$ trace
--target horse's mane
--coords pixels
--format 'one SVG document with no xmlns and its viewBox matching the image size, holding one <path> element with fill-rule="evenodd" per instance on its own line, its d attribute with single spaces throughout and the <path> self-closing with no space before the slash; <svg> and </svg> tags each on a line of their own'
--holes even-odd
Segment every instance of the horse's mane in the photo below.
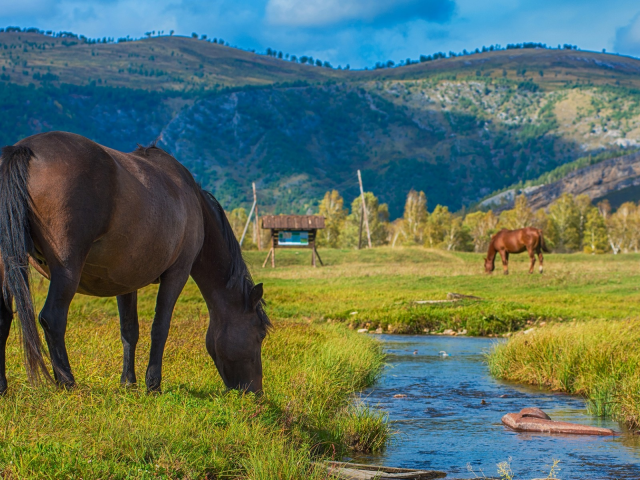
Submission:
<svg viewBox="0 0 640 480">
<path fill-rule="evenodd" d="M 168 154 L 168 152 L 157 146 L 158 138 L 146 147 L 140 144 L 137 144 L 137 148 L 131 153 L 143 156 L 148 156 L 152 151 L 156 150 Z"/>
<path fill-rule="evenodd" d="M 209 205 L 212 211 L 216 217 L 221 228 L 221 232 L 230 254 L 231 258 L 231 264 L 228 271 L 226 288 L 232 290 L 240 291 L 243 297 L 246 309 L 250 308 L 250 294 L 255 284 L 243 258 L 240 246 L 238 241 L 227 218 L 223 208 L 213 194 L 201 188 L 202 195 Z M 265 311 L 265 301 L 261 299 L 255 311 L 265 326 L 270 327 L 271 323 Z"/>
</svg>

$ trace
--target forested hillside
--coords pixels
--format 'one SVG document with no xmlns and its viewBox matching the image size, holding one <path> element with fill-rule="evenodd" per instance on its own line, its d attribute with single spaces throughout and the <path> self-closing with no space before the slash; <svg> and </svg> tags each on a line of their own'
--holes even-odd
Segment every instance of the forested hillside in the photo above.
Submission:
<svg viewBox="0 0 640 480">
<path fill-rule="evenodd" d="M 263 211 L 285 212 L 314 210 L 326 190 L 337 189 L 349 202 L 358 195 L 356 169 L 362 169 L 365 188 L 388 204 L 392 219 L 401 215 L 408 190 L 425 190 L 430 207 L 441 204 L 455 211 L 507 186 L 532 179 L 585 155 L 635 147 L 640 141 L 640 60 L 598 53 L 539 48 L 502 50 L 421 62 L 401 67 L 354 71 L 315 66 L 248 52 L 204 40 L 165 36 L 118 43 L 98 43 L 79 38 L 46 36 L 36 33 L 0 32 L 0 143 L 9 144 L 33 133 L 54 129 L 73 131 L 123 151 L 159 139 L 159 145 L 171 152 L 230 208 L 249 203 L 251 181 L 257 182 Z"/>
</svg>

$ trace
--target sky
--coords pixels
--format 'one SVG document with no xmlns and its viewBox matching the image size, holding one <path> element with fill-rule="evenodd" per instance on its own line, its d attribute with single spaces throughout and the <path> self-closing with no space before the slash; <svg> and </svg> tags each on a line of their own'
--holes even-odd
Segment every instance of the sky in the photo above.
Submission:
<svg viewBox="0 0 640 480">
<path fill-rule="evenodd" d="M 141 37 L 147 32 L 174 32 L 179 35 L 203 34 L 211 38 L 221 38 L 230 45 L 263 53 L 268 48 L 299 56 L 305 55 L 345 67 L 362 68 L 391 60 L 397 63 L 408 58 L 415 60 L 422 54 L 468 50 L 496 44 L 504 46 L 510 43 L 538 42 L 553 46 L 569 43 L 585 50 L 611 52 L 640 57 L 640 0 L 431 0 L 82 0 L 0 0 L 0 26 L 36 27 L 43 30 L 68 31 L 91 37 Z"/>
</svg>

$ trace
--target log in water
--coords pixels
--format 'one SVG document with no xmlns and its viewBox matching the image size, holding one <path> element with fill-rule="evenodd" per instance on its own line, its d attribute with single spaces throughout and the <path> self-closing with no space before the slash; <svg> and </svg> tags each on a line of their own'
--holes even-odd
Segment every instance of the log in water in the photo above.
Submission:
<svg viewBox="0 0 640 480">
<path fill-rule="evenodd" d="M 515 432 L 501 424 L 501 417 L 507 413 L 520 411 L 523 407 L 540 407 L 555 420 L 620 430 L 620 424 L 589 415 L 581 398 L 498 381 L 490 377 L 482 356 L 496 339 L 456 337 L 379 335 L 389 356 L 389 364 L 377 385 L 363 394 L 364 402 L 387 410 L 394 430 L 398 431 L 398 437 L 383 454 L 375 456 L 360 456 L 353 460 L 359 462 L 428 470 L 442 470 L 449 474 L 447 478 L 475 478 L 469 467 L 480 477 L 497 477 L 497 464 L 511 459 L 511 467 L 517 478 L 546 478 L 555 458 L 560 461 L 555 475 L 563 480 L 580 479 L 640 479 L 640 438 L 624 433 L 618 436 L 581 436 Z"/>
</svg>

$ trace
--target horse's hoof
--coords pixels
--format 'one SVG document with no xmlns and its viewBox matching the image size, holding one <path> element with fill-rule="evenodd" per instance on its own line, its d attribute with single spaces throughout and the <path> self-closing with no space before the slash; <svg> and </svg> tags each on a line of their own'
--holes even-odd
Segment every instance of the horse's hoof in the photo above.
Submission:
<svg viewBox="0 0 640 480">
<path fill-rule="evenodd" d="M 147 389 L 147 393 L 161 393 L 161 379 L 159 378 L 148 378 L 146 382 Z"/>
<path fill-rule="evenodd" d="M 76 385 L 75 381 L 66 381 L 64 382 L 58 382 L 58 387 L 63 390 L 67 391 L 71 391 L 75 389 Z"/>
<path fill-rule="evenodd" d="M 134 386 L 137 384 L 137 380 L 135 376 L 136 375 L 128 375 L 122 374 L 120 382 L 123 387 L 129 387 Z"/>
</svg>

